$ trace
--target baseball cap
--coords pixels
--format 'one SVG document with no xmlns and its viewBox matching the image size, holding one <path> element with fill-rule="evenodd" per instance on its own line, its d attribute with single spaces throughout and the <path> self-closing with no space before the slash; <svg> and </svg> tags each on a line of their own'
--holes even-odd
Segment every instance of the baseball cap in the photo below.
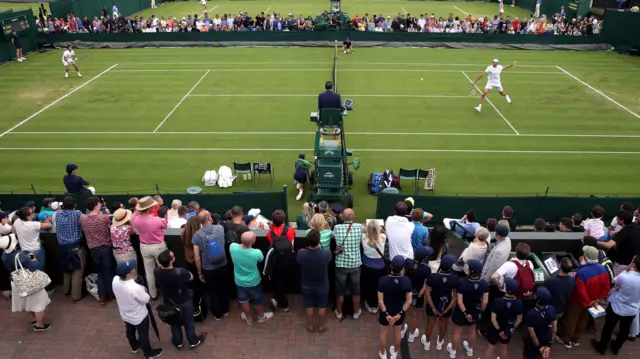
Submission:
<svg viewBox="0 0 640 359">
<path fill-rule="evenodd" d="M 249 223 L 255 219 L 255 216 L 251 215 L 244 215 L 243 217 L 243 221 L 248 225 Z"/>
<path fill-rule="evenodd" d="M 0 212 L 0 220 L 5 219 L 3 218 L 9 217 L 7 216 L 9 215 L 4 212 Z"/>
<path fill-rule="evenodd" d="M 548 289 L 544 287 L 538 287 L 536 291 L 537 300 L 539 304 L 544 305 L 545 305 L 549 304 L 552 298 L 552 296 Z"/>
<path fill-rule="evenodd" d="M 298 157 L 298 158 L 303 159 L 307 158 L 305 157 L 307 156 L 303 153 L 300 153 Z"/>
<path fill-rule="evenodd" d="M 448 270 L 455 264 L 457 260 L 456 256 L 448 254 L 442 257 L 440 265 L 440 269 Z"/>
<path fill-rule="evenodd" d="M 50 207 L 51 203 L 55 201 L 55 198 L 46 198 L 42 200 L 42 205 L 46 207 Z"/>
<path fill-rule="evenodd" d="M 128 260 L 130 261 L 125 261 L 118 264 L 116 269 L 116 273 L 120 278 L 124 279 L 128 273 L 129 273 L 133 270 L 136 269 L 136 260 Z"/>
<path fill-rule="evenodd" d="M 491 61 L 497 63 L 500 61 L 496 58 L 495 58 Z"/>
<path fill-rule="evenodd" d="M 35 202 L 33 201 L 29 201 L 24 203 L 24 207 L 35 207 Z"/>
<path fill-rule="evenodd" d="M 595 247 L 591 246 L 583 246 L 582 250 L 583 250 L 584 255 L 585 259 L 593 261 L 597 261 L 598 259 L 598 251 Z"/>
<path fill-rule="evenodd" d="M 507 293 L 511 293 L 511 294 L 515 293 L 519 290 L 519 286 L 518 282 L 514 279 L 505 277 L 504 282 L 505 289 Z"/>
<path fill-rule="evenodd" d="M 506 227 L 506 226 L 499 224 L 495 227 L 495 231 L 496 235 L 501 236 L 499 237 L 504 237 L 508 236 L 509 232 L 509 228 Z"/>
<path fill-rule="evenodd" d="M 340 203 L 334 203 L 332 206 L 332 211 L 336 213 L 342 213 L 342 212 L 344 208 L 343 207 Z"/>
<path fill-rule="evenodd" d="M 472 274 L 481 274 L 482 272 L 483 266 L 481 262 L 477 260 L 472 259 L 467 262 L 467 264 L 469 269 L 469 273 Z"/>
<path fill-rule="evenodd" d="M 72 171 L 78 169 L 78 166 L 74 164 L 67 164 L 66 166 L 66 170 L 68 171 Z"/>
<path fill-rule="evenodd" d="M 392 271 L 397 272 L 401 271 L 404 267 L 405 261 L 404 257 L 400 255 L 398 255 L 394 257 L 391 262 L 391 267 Z"/>
<path fill-rule="evenodd" d="M 431 247 L 427 246 L 420 246 L 415 250 L 414 255 L 415 260 L 420 261 L 432 255 L 434 251 Z"/>
</svg>

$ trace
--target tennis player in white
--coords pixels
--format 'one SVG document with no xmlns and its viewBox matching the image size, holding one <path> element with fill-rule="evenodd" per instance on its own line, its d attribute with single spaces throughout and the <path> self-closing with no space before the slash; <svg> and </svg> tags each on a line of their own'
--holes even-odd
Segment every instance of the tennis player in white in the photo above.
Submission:
<svg viewBox="0 0 640 359">
<path fill-rule="evenodd" d="M 480 112 L 485 98 L 491 89 L 495 87 L 499 91 L 500 95 L 504 96 L 507 102 L 511 103 L 510 97 L 505 93 L 501 84 L 501 80 L 500 76 L 502 71 L 510 68 L 516 65 L 516 62 L 506 66 L 499 65 L 498 59 L 493 59 L 492 65 L 488 66 L 484 72 L 473 82 L 474 87 L 477 82 L 487 75 L 488 75 L 488 80 L 486 85 L 481 96 L 479 105 L 475 109 Z"/>
<path fill-rule="evenodd" d="M 65 78 L 68 78 L 68 71 L 72 65 L 75 69 L 79 78 L 83 77 L 82 76 L 76 64 L 77 58 L 71 46 L 68 46 L 64 52 L 62 58 L 62 62 L 65 68 Z"/>
</svg>

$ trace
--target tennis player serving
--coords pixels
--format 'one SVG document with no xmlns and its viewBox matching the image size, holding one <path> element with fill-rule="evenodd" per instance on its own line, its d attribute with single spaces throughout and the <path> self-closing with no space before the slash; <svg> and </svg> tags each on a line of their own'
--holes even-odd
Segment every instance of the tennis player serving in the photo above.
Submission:
<svg viewBox="0 0 640 359">
<path fill-rule="evenodd" d="M 67 46 L 67 47 L 63 54 L 62 58 L 62 62 L 65 68 L 65 78 L 69 78 L 68 73 L 71 66 L 75 68 L 76 71 L 79 78 L 83 77 L 82 76 L 76 63 L 78 59 L 74 52 L 72 48 L 72 46 Z"/>
<path fill-rule="evenodd" d="M 480 112 L 485 98 L 492 88 L 497 88 L 498 92 L 506 98 L 507 103 L 511 103 L 510 97 L 505 93 L 501 84 L 501 80 L 500 76 L 502 71 L 514 67 L 518 62 L 514 62 L 510 65 L 505 66 L 499 65 L 498 59 L 493 59 L 492 65 L 488 66 L 484 72 L 473 82 L 474 87 L 477 82 L 483 78 L 488 74 L 488 80 L 486 85 L 481 96 L 479 105 L 475 109 Z"/>
</svg>

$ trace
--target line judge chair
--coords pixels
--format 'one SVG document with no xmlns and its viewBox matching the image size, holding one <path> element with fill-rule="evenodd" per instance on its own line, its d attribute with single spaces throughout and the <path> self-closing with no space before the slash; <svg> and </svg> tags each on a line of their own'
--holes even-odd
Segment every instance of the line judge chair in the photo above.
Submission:
<svg viewBox="0 0 640 359">
<path fill-rule="evenodd" d="M 416 191 L 418 170 L 416 169 L 409 169 L 411 170 L 400 168 L 399 170 L 398 177 L 402 180 L 408 180 L 412 181 L 413 185 L 413 189 L 414 193 Z"/>
<path fill-rule="evenodd" d="M 250 178 L 250 179 L 252 186 L 254 185 L 252 173 L 252 171 L 251 162 L 241 163 L 234 162 L 233 165 L 234 175 L 238 177 L 235 182 L 237 182 L 239 178 L 238 174 L 247 174 Z"/>
</svg>

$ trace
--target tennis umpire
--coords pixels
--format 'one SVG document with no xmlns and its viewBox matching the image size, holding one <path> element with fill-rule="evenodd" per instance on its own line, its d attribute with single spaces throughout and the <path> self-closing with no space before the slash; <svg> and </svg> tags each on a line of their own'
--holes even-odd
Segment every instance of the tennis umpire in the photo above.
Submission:
<svg viewBox="0 0 640 359">
<path fill-rule="evenodd" d="M 341 96 L 337 93 L 333 92 L 333 85 L 332 81 L 327 81 L 325 84 L 325 91 L 318 95 L 318 110 L 327 109 L 339 109 L 344 110 L 341 100 Z"/>
</svg>

